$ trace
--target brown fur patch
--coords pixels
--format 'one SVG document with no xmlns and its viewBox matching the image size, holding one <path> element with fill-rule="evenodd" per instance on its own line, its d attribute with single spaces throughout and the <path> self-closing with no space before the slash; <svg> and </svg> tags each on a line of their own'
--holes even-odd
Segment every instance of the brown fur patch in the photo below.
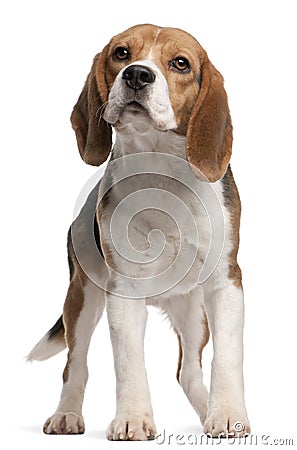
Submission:
<svg viewBox="0 0 297 450">
<path fill-rule="evenodd" d="M 114 37 L 110 42 L 107 59 L 106 74 L 106 82 L 110 89 L 117 75 L 121 69 L 135 61 L 145 59 L 150 54 L 153 60 L 158 66 L 165 77 L 169 88 L 169 94 L 175 115 L 176 121 L 178 126 L 176 130 L 179 134 L 186 135 L 189 120 L 199 89 L 198 80 L 200 76 L 200 63 L 202 56 L 205 52 L 195 38 L 189 34 L 181 30 L 173 28 L 161 28 L 151 25 L 138 25 Z M 181 74 L 173 70 L 169 63 L 178 56 L 186 57 L 189 61 L 191 66 L 190 72 Z M 128 48 L 131 54 L 129 61 L 119 62 L 113 60 L 112 56 L 115 49 L 120 46 Z"/>
<path fill-rule="evenodd" d="M 199 357 L 200 367 L 202 367 L 202 352 L 204 348 L 208 342 L 210 335 L 208 324 L 207 316 L 205 312 L 204 313 L 204 319 L 202 323 L 203 329 L 204 329 L 203 338 L 204 338 L 199 348 Z"/>
<path fill-rule="evenodd" d="M 104 210 L 108 200 L 109 195 L 108 191 L 100 201 L 97 208 L 96 215 L 99 230 L 101 247 L 104 255 L 104 258 L 108 266 L 109 267 L 115 270 L 116 270 L 116 266 L 115 265 L 112 257 L 113 251 L 113 245 L 112 243 L 113 241 L 108 234 L 106 238 L 104 238 L 105 234 L 101 229 L 102 224 L 104 221 L 103 214 L 104 216 Z"/>
<path fill-rule="evenodd" d="M 193 36 L 179 29 L 173 28 L 160 28 L 156 26 L 146 24 L 133 27 L 114 37 L 101 53 L 96 55 L 89 75 L 71 117 L 72 124 L 76 134 L 79 150 L 82 157 L 87 164 L 100 165 L 105 161 L 111 149 L 111 128 L 103 118 L 104 106 L 108 99 L 108 95 L 119 72 L 126 66 L 136 61 L 142 60 L 150 56 L 160 69 L 167 81 L 171 103 L 174 111 L 177 125 L 176 132 L 187 137 L 186 151 L 189 162 L 198 169 L 197 176 L 201 172 L 211 182 L 218 180 L 224 175 L 231 155 L 232 141 L 232 127 L 226 93 L 224 89 L 222 76 L 210 62 L 206 53 Z M 181 73 L 173 68 L 171 62 L 178 57 L 184 57 L 190 62 L 190 70 Z M 113 58 L 114 50 L 118 47 L 126 47 L 131 55 L 128 60 L 118 61 Z"/>
<path fill-rule="evenodd" d="M 67 357 L 67 362 L 63 372 L 62 379 L 63 377 L 63 383 L 66 383 L 68 380 L 69 375 L 70 361 L 71 361 L 70 352 L 68 352 Z"/>
<path fill-rule="evenodd" d="M 232 127 L 226 92 L 224 91 L 223 77 L 210 62 L 205 52 L 202 66 L 201 77 L 201 88 L 192 112 L 189 123 L 187 133 L 187 140 L 186 149 L 189 162 L 195 166 L 210 182 L 214 182 L 222 178 L 226 171 L 231 156 L 232 146 Z M 197 173 L 198 178 L 200 173 Z"/>
<path fill-rule="evenodd" d="M 88 164 L 98 166 L 102 164 L 107 158 L 110 152 L 112 144 L 112 136 L 111 127 L 102 117 L 104 111 L 102 110 L 105 100 L 107 93 L 107 87 L 103 88 L 102 75 L 101 76 L 101 88 L 99 91 L 96 75 L 97 68 L 104 66 L 105 72 L 105 63 L 106 53 L 103 52 L 95 56 L 91 70 L 88 76 L 82 91 L 71 115 L 71 120 L 72 126 L 76 134 L 78 149 L 83 160 Z"/>
<path fill-rule="evenodd" d="M 229 272 L 228 277 L 233 281 L 234 285 L 238 287 L 242 287 L 242 279 L 241 270 L 237 262 L 237 257 L 240 237 L 239 236 L 240 223 L 241 209 L 241 204 L 239 195 L 233 176 L 230 165 L 222 181 L 223 183 L 223 191 L 225 207 L 227 208 L 230 214 L 231 226 L 231 238 L 233 243 L 233 247 L 229 255 Z"/>
<path fill-rule="evenodd" d="M 76 323 L 82 309 L 84 302 L 84 294 L 83 290 L 87 280 L 86 276 L 82 270 L 75 256 L 71 241 L 68 241 L 68 245 L 69 259 L 71 259 L 73 266 L 73 271 L 64 306 L 63 315 L 63 320 L 65 331 L 65 338 L 68 349 L 69 349 L 67 362 L 63 374 L 63 379 L 64 383 L 67 381 L 69 372 L 69 366 L 71 362 L 71 355 L 74 348 L 76 339 L 75 336 Z"/>
</svg>

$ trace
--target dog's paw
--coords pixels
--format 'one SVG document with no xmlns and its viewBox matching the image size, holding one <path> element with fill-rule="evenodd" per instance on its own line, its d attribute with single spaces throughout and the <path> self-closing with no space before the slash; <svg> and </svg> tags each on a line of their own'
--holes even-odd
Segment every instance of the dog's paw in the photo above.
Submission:
<svg viewBox="0 0 297 450">
<path fill-rule="evenodd" d="M 47 434 L 83 434 L 85 430 L 84 422 L 83 417 L 73 412 L 69 412 L 63 413 L 57 412 L 46 421 L 43 428 L 43 432 Z"/>
<path fill-rule="evenodd" d="M 125 416 L 118 416 L 113 420 L 108 428 L 106 435 L 108 440 L 116 441 L 121 440 L 142 441 L 154 439 L 156 434 L 156 430 L 152 416 L 148 414 L 136 414 L 134 415 L 128 414 Z"/>
<path fill-rule="evenodd" d="M 250 433 L 250 427 L 248 419 L 245 413 L 241 414 L 222 408 L 217 408 L 209 412 L 204 425 L 204 433 L 213 437 L 223 437 L 227 438 L 240 437 L 244 437 Z"/>
</svg>

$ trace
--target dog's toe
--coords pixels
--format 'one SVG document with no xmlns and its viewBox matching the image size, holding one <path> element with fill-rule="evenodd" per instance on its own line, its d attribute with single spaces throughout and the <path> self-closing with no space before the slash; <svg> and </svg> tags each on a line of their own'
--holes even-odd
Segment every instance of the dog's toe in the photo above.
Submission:
<svg viewBox="0 0 297 450">
<path fill-rule="evenodd" d="M 107 431 L 107 439 L 112 440 L 121 440 L 140 441 L 151 440 L 155 438 L 156 432 L 155 426 L 152 418 L 145 414 L 143 418 L 138 415 L 134 417 L 127 415 L 127 417 L 116 417 L 111 423 Z"/>
<path fill-rule="evenodd" d="M 44 425 L 43 430 L 45 434 L 80 434 L 84 433 L 85 429 L 83 417 L 73 412 L 67 412 L 63 413 L 57 412 L 47 420 Z"/>
<path fill-rule="evenodd" d="M 215 410 L 209 414 L 204 425 L 204 433 L 212 436 L 213 437 L 223 437 L 230 438 L 234 437 L 236 438 L 245 436 L 250 433 L 250 426 L 247 418 L 245 412 L 239 413 L 223 409 L 221 410 Z"/>
</svg>

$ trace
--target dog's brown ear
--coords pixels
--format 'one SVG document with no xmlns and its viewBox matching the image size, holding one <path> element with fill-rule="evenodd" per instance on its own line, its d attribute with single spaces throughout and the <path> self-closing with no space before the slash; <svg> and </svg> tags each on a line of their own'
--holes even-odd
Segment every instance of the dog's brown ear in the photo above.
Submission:
<svg viewBox="0 0 297 450">
<path fill-rule="evenodd" d="M 71 120 L 72 126 L 76 134 L 77 143 L 80 154 L 83 160 L 88 164 L 98 166 L 102 164 L 107 158 L 110 152 L 112 144 L 112 135 L 111 126 L 103 119 L 104 105 L 108 98 L 108 94 L 106 84 L 105 77 L 106 55 L 107 51 L 105 48 L 102 53 L 95 56 L 91 70 L 88 76 L 82 91 L 71 115 Z"/>
<path fill-rule="evenodd" d="M 187 138 L 186 149 L 188 161 L 199 170 L 195 171 L 200 180 L 214 182 L 222 178 L 226 172 L 231 155 L 232 149 L 232 126 L 226 93 L 224 87 L 223 78 L 209 60 L 206 53 L 203 61 L 201 72 L 201 81 L 200 90 L 190 118 L 186 138 Z"/>
</svg>

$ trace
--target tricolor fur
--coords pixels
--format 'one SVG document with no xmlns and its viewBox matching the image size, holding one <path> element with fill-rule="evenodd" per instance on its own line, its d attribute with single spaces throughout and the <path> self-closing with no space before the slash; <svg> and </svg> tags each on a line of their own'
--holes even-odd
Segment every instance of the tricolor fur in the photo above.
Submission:
<svg viewBox="0 0 297 450">
<path fill-rule="evenodd" d="M 250 432 L 244 401 L 242 364 L 243 360 L 242 336 L 244 308 L 240 269 L 236 260 L 239 240 L 240 200 L 229 164 L 232 144 L 232 125 L 222 76 L 210 62 L 207 54 L 193 37 L 181 30 L 150 25 L 138 25 L 114 37 L 101 53 L 96 55 L 85 85 L 71 116 L 81 157 L 89 164 L 100 165 L 111 155 L 105 174 L 99 184 L 94 188 L 70 230 L 68 240 L 70 283 L 62 317 L 30 353 L 29 359 L 44 360 L 68 346 L 68 358 L 63 377 L 63 389 L 57 410 L 44 424 L 44 433 L 74 434 L 83 432 L 82 402 L 88 376 L 87 353 L 92 333 L 106 305 L 114 355 L 117 389 L 116 415 L 106 432 L 109 440 L 145 440 L 153 438 L 156 433 L 145 367 L 143 342 L 147 315 L 146 305 L 154 305 L 166 313 L 177 335 L 179 346 L 178 380 L 204 426 L 204 431 L 213 435 L 242 435 Z M 211 330 L 214 350 L 210 394 L 203 383 L 201 356 Z M 112 127 L 117 137 L 112 148 Z"/>
</svg>

